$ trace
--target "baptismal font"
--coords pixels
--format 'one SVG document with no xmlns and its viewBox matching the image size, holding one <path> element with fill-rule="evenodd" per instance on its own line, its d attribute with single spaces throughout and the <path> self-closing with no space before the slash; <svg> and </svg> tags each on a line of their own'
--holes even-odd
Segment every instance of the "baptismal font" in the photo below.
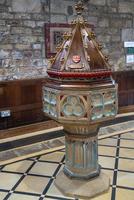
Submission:
<svg viewBox="0 0 134 200">
<path fill-rule="evenodd" d="M 63 125 L 65 134 L 65 154 L 66 156 L 64 170 L 60 172 L 56 178 L 55 183 L 58 189 L 66 195 L 79 198 L 89 198 L 104 192 L 109 189 L 109 177 L 101 172 L 101 167 L 98 162 L 98 131 L 101 123 L 107 120 L 114 118 L 117 113 L 117 86 L 113 80 L 111 67 L 108 62 L 108 57 L 102 53 L 102 47 L 96 40 L 96 36 L 82 16 L 82 12 L 84 8 L 81 0 L 75 7 L 77 14 L 77 18 L 71 22 L 72 30 L 63 34 L 64 39 L 62 44 L 57 47 L 57 52 L 56 56 L 50 59 L 50 65 L 47 71 L 49 76 L 46 83 L 43 87 L 43 110 L 45 114 Z"/>
</svg>

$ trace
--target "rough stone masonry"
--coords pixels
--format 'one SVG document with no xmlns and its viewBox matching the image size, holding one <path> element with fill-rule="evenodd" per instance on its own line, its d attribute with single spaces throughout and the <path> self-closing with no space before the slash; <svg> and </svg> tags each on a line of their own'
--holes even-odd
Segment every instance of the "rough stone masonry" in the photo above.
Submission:
<svg viewBox="0 0 134 200">
<path fill-rule="evenodd" d="M 74 17 L 74 4 L 78 1 L 74 0 L 4 0 L 0 0 L 0 80 L 16 79 L 21 78 L 40 77 L 46 75 L 47 59 L 45 58 L 44 31 L 44 23 L 67 23 L 71 21 Z M 89 0 L 91 1 L 85 0 L 85 5 L 87 8 L 85 15 L 89 23 L 94 24 L 95 28 L 95 32 L 97 36 L 98 41 L 103 43 L 103 51 L 111 57 L 110 62 L 114 67 L 115 70 L 123 70 L 128 68 L 125 65 L 125 54 L 123 44 L 124 41 L 129 41 L 134 40 L 134 0 Z M 134 66 L 130 66 L 131 69 L 134 68 Z"/>
</svg>

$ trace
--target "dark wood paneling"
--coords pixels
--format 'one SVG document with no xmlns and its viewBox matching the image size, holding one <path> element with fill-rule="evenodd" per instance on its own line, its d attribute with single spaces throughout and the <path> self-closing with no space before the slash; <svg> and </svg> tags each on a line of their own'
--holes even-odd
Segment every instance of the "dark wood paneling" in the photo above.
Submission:
<svg viewBox="0 0 134 200">
<path fill-rule="evenodd" d="M 6 106 L 6 98 L 5 89 L 5 85 L 1 85 L 0 88 L 0 108 L 3 108 L 1 107 Z"/>
<path fill-rule="evenodd" d="M 113 77 L 118 84 L 118 94 L 119 108 L 119 112 L 128 112 L 126 111 L 130 112 L 134 111 L 134 71 L 122 71 L 120 72 L 115 72 L 113 73 Z"/>
<path fill-rule="evenodd" d="M 27 124 L 35 122 L 44 120 L 44 116 L 42 110 L 42 79 L 32 79 L 30 80 L 23 80 L 13 81 L 1 82 L 0 85 L 0 111 L 7 110 L 9 109 L 11 112 L 11 116 L 6 118 L 1 118 L 0 116 L 0 129 L 5 128 L 12 127 L 20 125 Z"/>
</svg>

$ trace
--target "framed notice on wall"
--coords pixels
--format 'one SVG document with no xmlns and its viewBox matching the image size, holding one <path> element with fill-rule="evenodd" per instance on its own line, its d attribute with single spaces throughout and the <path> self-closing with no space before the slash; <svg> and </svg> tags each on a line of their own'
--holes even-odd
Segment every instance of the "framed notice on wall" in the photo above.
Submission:
<svg viewBox="0 0 134 200">
<path fill-rule="evenodd" d="M 134 41 L 127 41 L 129 42 L 124 42 L 124 44 L 126 55 L 126 64 L 130 64 L 128 65 L 134 64 Z"/>
<path fill-rule="evenodd" d="M 62 38 L 63 33 L 71 30 L 71 26 L 68 24 L 50 23 L 51 24 L 47 23 L 46 23 L 44 28 L 45 30 L 45 48 L 46 58 L 50 58 L 50 57 L 55 55 L 56 53 L 56 46 L 63 41 Z"/>
</svg>

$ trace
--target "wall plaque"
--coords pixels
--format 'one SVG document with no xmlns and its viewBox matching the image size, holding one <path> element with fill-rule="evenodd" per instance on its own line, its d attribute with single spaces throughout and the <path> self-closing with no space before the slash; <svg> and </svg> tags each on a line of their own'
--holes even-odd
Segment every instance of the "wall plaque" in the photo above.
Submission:
<svg viewBox="0 0 134 200">
<path fill-rule="evenodd" d="M 126 63 L 129 64 L 133 64 L 134 62 L 134 41 L 127 41 L 125 42 L 124 43 L 125 50 L 126 56 Z"/>
</svg>

